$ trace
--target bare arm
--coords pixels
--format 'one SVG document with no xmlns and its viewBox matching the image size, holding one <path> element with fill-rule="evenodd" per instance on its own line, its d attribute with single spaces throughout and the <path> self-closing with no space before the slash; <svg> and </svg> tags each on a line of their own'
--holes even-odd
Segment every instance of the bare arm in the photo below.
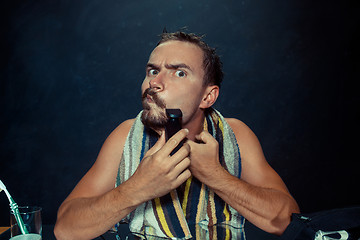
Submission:
<svg viewBox="0 0 360 240">
<path fill-rule="evenodd" d="M 117 171 L 117 166 L 119 165 L 126 137 L 133 122 L 132 120 L 128 120 L 117 127 L 109 136 L 103 145 L 96 161 L 92 167 L 80 181 L 71 193 L 60 206 L 54 232 L 58 239 L 88 239 L 96 237 L 109 229 L 118 221 L 133 209 L 137 203 L 131 201 L 125 197 L 130 195 L 126 191 L 126 185 L 115 189 L 114 188 Z M 116 201 L 122 202 L 124 204 L 116 204 Z"/>
<path fill-rule="evenodd" d="M 219 164 L 218 157 L 218 143 L 208 132 L 202 132 L 197 138 L 204 143 L 199 144 L 189 141 L 191 148 L 191 164 L 190 169 L 193 175 L 211 188 L 226 202 L 252 223 L 265 231 L 276 234 L 281 234 L 290 222 L 291 213 L 299 211 L 297 204 L 288 191 L 285 185 L 279 176 L 269 165 L 265 159 L 259 142 L 251 130 L 244 124 L 240 121 L 235 119 L 227 119 L 230 125 L 234 131 L 240 148 L 242 161 L 242 171 L 241 180 L 231 175 Z"/>
<path fill-rule="evenodd" d="M 189 159 L 187 158 L 190 148 L 188 145 L 184 145 L 177 153 L 170 157 L 169 154 L 183 138 L 187 136 L 187 131 L 183 130 L 176 134 L 165 145 L 165 139 L 163 135 L 156 144 L 147 153 L 133 176 L 116 188 L 114 188 L 116 176 L 122 153 L 125 140 L 133 121 L 131 120 L 123 123 L 111 134 L 105 142 L 94 165 L 86 174 L 77 185 L 72 192 L 59 208 L 57 220 L 54 231 L 57 239 L 92 239 L 104 233 L 123 218 L 140 204 L 153 198 L 164 195 L 177 187 L 187 179 L 190 175 L 189 170 L 185 170 L 189 165 Z"/>
</svg>

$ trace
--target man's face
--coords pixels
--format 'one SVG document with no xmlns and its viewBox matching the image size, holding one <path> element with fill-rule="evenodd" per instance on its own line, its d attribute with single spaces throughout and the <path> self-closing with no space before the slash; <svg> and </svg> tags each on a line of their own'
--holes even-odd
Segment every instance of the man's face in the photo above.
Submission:
<svg viewBox="0 0 360 240">
<path fill-rule="evenodd" d="M 191 43 L 178 41 L 167 41 L 154 49 L 150 56 L 146 69 L 146 76 L 143 82 L 142 87 L 143 98 L 142 101 L 144 110 L 142 116 L 142 120 L 145 125 L 157 130 L 162 130 L 167 121 L 165 108 L 178 108 L 182 110 L 183 114 L 183 126 L 189 123 L 192 119 L 200 114 L 200 110 L 199 105 L 204 96 L 205 88 L 203 85 L 204 72 L 203 65 L 203 52 L 199 47 Z"/>
</svg>

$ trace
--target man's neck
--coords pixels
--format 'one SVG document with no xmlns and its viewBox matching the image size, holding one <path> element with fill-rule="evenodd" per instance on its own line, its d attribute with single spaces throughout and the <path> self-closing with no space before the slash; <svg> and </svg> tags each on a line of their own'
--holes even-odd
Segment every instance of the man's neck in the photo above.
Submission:
<svg viewBox="0 0 360 240">
<path fill-rule="evenodd" d="M 202 111 L 202 112 L 193 118 L 186 124 L 183 125 L 183 128 L 187 128 L 189 131 L 189 135 L 188 133 L 187 138 L 193 141 L 196 141 L 195 136 L 201 133 L 204 129 L 205 111 Z"/>
</svg>

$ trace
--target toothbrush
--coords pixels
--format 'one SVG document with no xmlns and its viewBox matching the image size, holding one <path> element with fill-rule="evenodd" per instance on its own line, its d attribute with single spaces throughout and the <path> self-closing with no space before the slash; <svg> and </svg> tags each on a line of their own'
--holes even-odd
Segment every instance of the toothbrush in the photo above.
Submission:
<svg viewBox="0 0 360 240">
<path fill-rule="evenodd" d="M 20 215 L 20 213 L 18 209 L 18 206 L 13 199 L 10 194 L 7 190 L 6 187 L 2 181 L 0 179 L 0 193 L 3 189 L 6 194 L 8 198 L 10 203 L 10 207 L 11 209 L 14 213 L 14 215 L 19 227 L 22 234 L 28 234 L 28 232 L 22 219 Z"/>
</svg>

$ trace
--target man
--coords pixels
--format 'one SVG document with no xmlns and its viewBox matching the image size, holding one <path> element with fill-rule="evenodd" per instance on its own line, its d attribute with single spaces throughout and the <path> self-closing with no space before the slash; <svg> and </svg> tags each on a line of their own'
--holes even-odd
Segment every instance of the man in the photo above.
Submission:
<svg viewBox="0 0 360 240">
<path fill-rule="evenodd" d="M 200 222 L 210 226 L 216 224 L 227 224 L 241 228 L 243 217 L 265 231 L 280 235 L 290 222 L 291 214 L 299 211 L 297 204 L 278 175 L 266 162 L 260 144 L 252 131 L 243 123 L 236 119 L 223 118 L 220 113 L 211 108 L 217 99 L 222 78 L 221 62 L 213 49 L 209 47 L 198 37 L 192 34 L 178 33 L 164 33 L 158 45 L 152 52 L 146 67 L 146 76 L 142 85 L 144 111 L 135 119 L 128 120 L 119 125 L 107 138 L 94 164 L 59 208 L 55 231 L 57 239 L 90 239 L 100 235 L 125 218 L 130 221 L 130 230 L 143 234 L 150 234 L 165 237 L 191 237 L 187 224 Z M 182 129 L 166 142 L 164 128 L 167 121 L 165 108 L 182 109 Z M 172 151 L 182 140 L 186 141 L 176 153 L 171 155 Z"/>
</svg>

